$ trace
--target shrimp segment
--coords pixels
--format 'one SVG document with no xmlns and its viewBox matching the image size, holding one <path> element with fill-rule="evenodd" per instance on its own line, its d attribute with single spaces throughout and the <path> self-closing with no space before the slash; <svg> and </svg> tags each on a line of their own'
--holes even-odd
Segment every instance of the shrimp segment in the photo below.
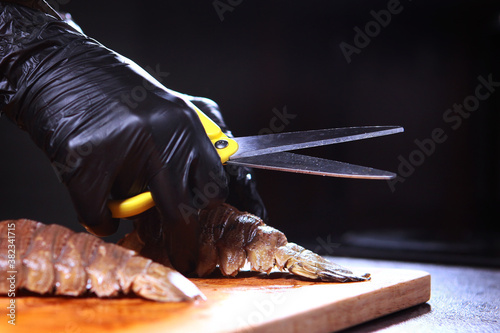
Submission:
<svg viewBox="0 0 500 333">
<path fill-rule="evenodd" d="M 170 302 L 204 299 L 203 295 L 195 285 L 175 270 L 138 255 L 133 251 L 114 244 L 106 243 L 94 236 L 84 233 L 77 233 L 58 225 L 45 225 L 41 223 L 25 219 L 23 220 L 12 220 L 0 222 L 0 294 L 6 294 L 9 290 L 7 272 L 15 270 L 9 265 L 7 228 L 14 226 L 17 243 L 15 249 L 16 289 L 25 289 L 36 293 L 75 296 L 83 295 L 87 292 L 93 293 L 99 297 L 112 297 L 124 294 L 134 293 L 145 298 L 157 301 Z"/>
<path fill-rule="evenodd" d="M 358 275 L 339 265 L 332 263 L 318 255 L 294 243 L 288 243 L 287 239 L 281 231 L 266 225 L 259 217 L 248 213 L 241 212 L 229 205 L 223 205 L 213 210 L 202 213 L 201 219 L 203 227 L 201 238 L 201 247 L 197 272 L 199 276 L 204 276 L 210 273 L 218 266 L 224 275 L 235 276 L 248 260 L 252 270 L 268 273 L 274 268 L 307 278 L 333 282 L 349 282 L 370 280 L 370 274 Z"/>
</svg>

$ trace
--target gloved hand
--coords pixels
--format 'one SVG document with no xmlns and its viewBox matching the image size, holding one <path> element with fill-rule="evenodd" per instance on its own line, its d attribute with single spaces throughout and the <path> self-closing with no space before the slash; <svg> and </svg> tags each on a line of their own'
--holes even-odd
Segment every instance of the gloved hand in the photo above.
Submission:
<svg viewBox="0 0 500 333">
<path fill-rule="evenodd" d="M 68 14 L 58 13 L 44 7 L 45 3 L 38 0 L 29 3 L 34 10 L 15 5 L 0 4 L 2 14 L 0 24 L 2 35 L 0 53 L 0 115 L 3 111 L 22 128 L 29 132 L 36 144 L 46 152 L 61 180 L 67 185 L 80 220 L 89 230 L 99 235 L 108 235 L 116 230 L 119 222 L 112 219 L 106 205 L 108 199 L 123 199 L 147 190 L 152 190 L 157 207 L 134 219 L 137 227 L 153 242 L 148 246 L 157 253 L 160 245 L 176 268 L 182 272 L 190 272 L 196 263 L 198 228 L 193 210 L 219 204 L 226 194 L 225 177 L 229 178 L 230 195 L 227 202 L 266 219 L 266 211 L 257 190 L 250 168 L 227 166 L 224 174 L 219 159 L 193 111 L 193 103 L 220 126 L 227 135 L 232 136 L 221 116 L 218 105 L 209 99 L 180 94 L 167 89 L 136 65 L 84 35 Z M 135 92 L 147 92 L 147 96 L 137 96 L 132 102 L 129 96 Z M 209 187 L 201 204 L 196 195 Z"/>
<path fill-rule="evenodd" d="M 194 216 L 184 214 L 180 208 L 184 206 L 198 208 L 194 201 L 197 189 L 202 192 L 210 185 L 206 206 L 221 204 L 227 194 L 226 177 L 218 155 L 207 137 L 191 102 L 182 95 L 167 89 L 135 64 L 74 29 L 60 19 L 45 14 L 41 21 L 39 11 L 18 5 L 0 3 L 2 37 L 0 43 L 0 109 L 20 127 L 28 132 L 33 140 L 49 157 L 61 180 L 68 189 L 80 221 L 92 232 L 100 236 L 112 234 L 119 227 L 107 207 L 108 200 L 127 198 L 148 190 L 152 192 L 161 221 L 157 229 L 170 228 L 186 235 L 192 240 L 186 242 L 186 246 L 196 243 L 197 225 L 192 222 Z M 142 86 L 148 95 L 130 104 L 129 95 Z"/>
</svg>

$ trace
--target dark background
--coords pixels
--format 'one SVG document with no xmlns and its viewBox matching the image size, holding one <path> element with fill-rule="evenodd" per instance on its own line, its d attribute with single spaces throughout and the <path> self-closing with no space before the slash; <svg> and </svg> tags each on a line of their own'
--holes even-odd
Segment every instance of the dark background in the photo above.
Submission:
<svg viewBox="0 0 500 333">
<path fill-rule="evenodd" d="M 352 180 L 257 170 L 260 192 L 266 202 L 270 216 L 268 223 L 286 233 L 290 241 L 306 244 L 320 253 L 490 265 L 499 265 L 500 229 L 499 107 L 500 87 L 454 130 L 443 118 L 445 112 L 474 93 L 480 76 L 500 83 L 500 5 L 498 1 L 400 1 L 401 13 L 392 15 L 390 23 L 371 38 L 369 44 L 347 62 L 339 46 L 343 42 L 354 45 L 355 27 L 364 30 L 366 24 L 374 20 L 370 12 L 387 9 L 389 1 L 232 1 L 231 9 L 219 16 L 212 1 L 133 1 L 61 0 L 54 5 L 70 13 L 88 35 L 143 66 L 163 73 L 163 84 L 184 93 L 212 98 L 219 103 L 229 125 L 236 136 L 253 135 L 270 126 L 276 110 L 295 115 L 283 129 L 289 131 L 364 125 L 402 125 L 406 133 L 386 137 L 309 150 L 302 153 L 402 173 L 401 160 L 424 156 L 392 189 L 386 181 Z M 42 152 L 37 149 L 27 136 L 5 118 L 0 120 L 0 219 L 27 217 L 48 223 L 60 223 L 81 231 L 68 196 Z M 446 139 L 425 156 L 414 140 L 429 141 L 435 128 L 444 130 Z"/>
</svg>

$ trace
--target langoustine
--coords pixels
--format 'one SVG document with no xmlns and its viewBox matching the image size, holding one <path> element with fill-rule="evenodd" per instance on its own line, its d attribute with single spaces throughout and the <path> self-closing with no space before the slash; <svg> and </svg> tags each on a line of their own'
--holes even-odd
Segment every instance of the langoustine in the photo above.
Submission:
<svg viewBox="0 0 500 333">
<path fill-rule="evenodd" d="M 17 288 L 22 288 L 41 294 L 49 294 L 77 296 L 87 292 L 93 293 L 100 297 L 105 297 L 131 293 L 157 301 L 178 301 L 204 299 L 203 295 L 193 283 L 169 266 L 170 261 L 160 247 L 156 253 L 148 249 L 147 255 L 156 261 L 142 257 L 144 245 L 148 243 L 148 239 L 142 239 L 137 230 L 129 234 L 116 245 L 107 243 L 89 234 L 75 233 L 66 228 L 56 225 L 45 226 L 41 223 L 28 220 L 10 221 L 0 222 L 0 269 L 4 275 L 8 264 L 6 230 L 9 224 L 15 223 L 17 239 L 16 251 L 17 273 Z M 318 255 L 294 243 L 289 243 L 283 233 L 267 225 L 257 216 L 239 211 L 230 205 L 224 204 L 214 209 L 201 211 L 199 218 L 201 229 L 198 259 L 196 274 L 201 277 L 207 276 L 218 267 L 224 276 L 236 276 L 248 261 L 253 271 L 269 273 L 274 268 L 307 278 L 333 282 L 365 281 L 370 279 L 370 274 L 358 275 L 345 268 L 330 262 Z M 8 289 L 7 280 L 2 275 L 0 283 L 0 294 L 5 294 Z"/>
</svg>

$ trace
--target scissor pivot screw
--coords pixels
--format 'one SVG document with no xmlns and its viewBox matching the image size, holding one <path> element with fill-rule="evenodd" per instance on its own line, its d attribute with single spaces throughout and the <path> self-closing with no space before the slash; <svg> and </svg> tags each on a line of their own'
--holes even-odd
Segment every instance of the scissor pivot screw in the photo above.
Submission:
<svg viewBox="0 0 500 333">
<path fill-rule="evenodd" d="M 226 148 L 229 144 L 230 143 L 226 140 L 220 140 L 216 141 L 214 145 L 216 147 L 214 148 L 221 149 Z"/>
</svg>

